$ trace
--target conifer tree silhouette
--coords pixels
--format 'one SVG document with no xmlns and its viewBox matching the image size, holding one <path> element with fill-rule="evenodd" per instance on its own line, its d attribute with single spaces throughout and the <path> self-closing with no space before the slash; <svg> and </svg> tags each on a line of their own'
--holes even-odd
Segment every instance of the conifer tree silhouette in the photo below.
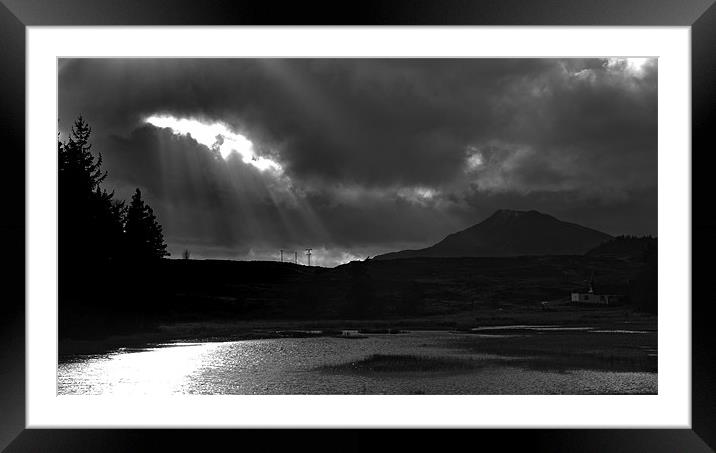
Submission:
<svg viewBox="0 0 716 453">
<path fill-rule="evenodd" d="M 136 272 L 137 267 L 156 262 L 164 256 L 168 255 L 160 226 L 152 210 L 142 199 L 138 188 L 130 207 L 102 187 L 108 173 L 102 169 L 102 154 L 92 152 L 90 142 L 91 128 L 81 116 L 74 122 L 67 141 L 58 140 L 59 291 L 60 307 L 58 315 L 59 334 L 61 338 L 101 335 L 108 329 L 122 329 L 128 326 L 138 326 L 155 315 L 162 305 L 148 304 L 147 300 L 155 301 L 160 287 L 153 272 Z"/>
<path fill-rule="evenodd" d="M 157 220 L 152 208 L 143 201 L 140 188 L 137 188 L 129 206 L 127 210 L 125 229 L 128 250 L 132 257 L 138 260 L 156 260 L 168 255 L 162 232 L 162 227 Z"/>
<path fill-rule="evenodd" d="M 114 193 L 107 191 L 100 186 L 108 174 L 102 170 L 102 157 L 100 153 L 96 158 L 91 152 L 90 136 L 91 129 L 81 116 L 73 124 L 70 136 L 66 142 L 58 142 L 58 160 L 59 172 L 58 176 L 59 234 L 60 261 L 91 264 L 116 260 L 122 251 L 124 203 L 113 199 Z"/>
</svg>

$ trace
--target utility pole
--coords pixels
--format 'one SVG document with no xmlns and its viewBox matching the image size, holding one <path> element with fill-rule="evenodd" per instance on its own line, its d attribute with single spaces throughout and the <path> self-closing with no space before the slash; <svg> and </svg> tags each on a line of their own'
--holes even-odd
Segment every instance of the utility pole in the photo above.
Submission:
<svg viewBox="0 0 716 453">
<path fill-rule="evenodd" d="M 311 260 L 311 253 L 312 249 L 311 248 L 307 248 L 306 251 L 306 253 L 308 261 L 308 266 L 312 265 L 311 264 L 310 262 Z"/>
<path fill-rule="evenodd" d="M 297 264 L 297 251 L 294 251 L 294 264 Z"/>
<path fill-rule="evenodd" d="M 283 256 L 284 250 L 282 249 L 280 249 L 280 257 L 281 255 L 280 261 L 283 262 Z"/>
</svg>

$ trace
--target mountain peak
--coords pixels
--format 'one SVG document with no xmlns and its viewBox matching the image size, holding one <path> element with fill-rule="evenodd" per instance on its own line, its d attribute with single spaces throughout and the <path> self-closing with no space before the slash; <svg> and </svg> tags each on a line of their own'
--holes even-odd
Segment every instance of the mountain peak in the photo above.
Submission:
<svg viewBox="0 0 716 453">
<path fill-rule="evenodd" d="M 518 223 L 524 224 L 531 223 L 548 223 L 552 221 L 558 222 L 560 221 L 550 215 L 534 210 L 523 210 L 499 209 L 481 223 L 477 224 L 469 228 L 476 228 L 484 223 L 498 225 L 496 224 L 502 225 Z"/>
<path fill-rule="evenodd" d="M 518 217 L 532 215 L 536 215 L 550 217 L 552 217 L 548 215 L 535 210 L 523 210 L 503 209 L 499 209 L 493 213 L 491 217 Z"/>
<path fill-rule="evenodd" d="M 430 247 L 424 249 L 390 253 L 375 258 L 384 259 L 418 257 L 468 257 L 491 256 L 553 255 L 580 255 L 612 237 L 610 235 L 579 225 L 561 221 L 553 216 L 533 210 L 526 211 L 506 209 L 499 209 L 483 221 L 464 230 L 452 234 Z"/>
</svg>

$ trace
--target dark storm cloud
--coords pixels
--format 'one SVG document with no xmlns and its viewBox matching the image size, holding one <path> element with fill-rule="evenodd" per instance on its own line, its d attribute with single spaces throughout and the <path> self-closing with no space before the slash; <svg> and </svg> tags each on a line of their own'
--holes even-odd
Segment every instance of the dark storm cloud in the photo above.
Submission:
<svg viewBox="0 0 716 453">
<path fill-rule="evenodd" d="M 545 65 L 538 60 L 522 65 L 510 60 L 496 61 L 487 65 L 468 60 L 433 61 L 390 60 L 76 60 L 64 65 L 60 74 L 63 89 L 60 96 L 61 118 L 72 118 L 78 110 L 102 127 L 123 130 L 140 122 L 144 116 L 156 113 L 169 113 L 182 117 L 197 117 L 228 122 L 260 146 L 279 153 L 289 172 L 297 176 L 372 184 L 419 183 L 439 183 L 452 177 L 460 169 L 465 143 L 493 127 L 490 109 L 500 85 L 520 71 Z"/>
<path fill-rule="evenodd" d="M 60 128 L 64 131 L 75 116 L 82 113 L 95 130 L 96 149 L 103 152 L 111 183 L 124 192 L 137 185 L 146 189 L 163 217 L 167 234 L 176 244 L 193 242 L 228 250 L 247 250 L 305 242 L 350 250 L 379 251 L 435 241 L 453 230 L 475 223 L 496 208 L 533 208 L 613 233 L 656 233 L 656 202 L 657 78 L 656 61 L 520 59 L 481 60 L 347 59 L 334 60 L 212 59 L 78 59 L 60 61 Z M 144 124 L 145 117 L 159 114 L 225 124 L 251 140 L 257 153 L 278 162 L 283 169 L 278 175 L 256 169 L 235 155 L 224 161 L 218 153 L 188 137 Z"/>
</svg>

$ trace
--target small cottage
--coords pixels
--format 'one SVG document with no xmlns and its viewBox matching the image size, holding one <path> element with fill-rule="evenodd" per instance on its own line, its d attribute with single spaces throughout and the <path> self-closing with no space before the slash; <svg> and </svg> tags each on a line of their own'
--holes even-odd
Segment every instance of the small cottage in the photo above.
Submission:
<svg viewBox="0 0 716 453">
<path fill-rule="evenodd" d="M 620 303 L 623 297 L 619 295 L 612 295 L 607 294 L 601 295 L 588 292 L 586 293 L 571 293 L 571 302 L 574 303 L 602 304 L 607 305 L 614 305 Z"/>
<path fill-rule="evenodd" d="M 574 303 L 598 304 L 609 305 L 616 305 L 623 301 L 623 296 L 612 294 L 596 294 L 594 290 L 594 276 L 592 273 L 589 283 L 589 288 L 587 292 L 575 292 L 571 293 L 571 302 Z"/>
</svg>

